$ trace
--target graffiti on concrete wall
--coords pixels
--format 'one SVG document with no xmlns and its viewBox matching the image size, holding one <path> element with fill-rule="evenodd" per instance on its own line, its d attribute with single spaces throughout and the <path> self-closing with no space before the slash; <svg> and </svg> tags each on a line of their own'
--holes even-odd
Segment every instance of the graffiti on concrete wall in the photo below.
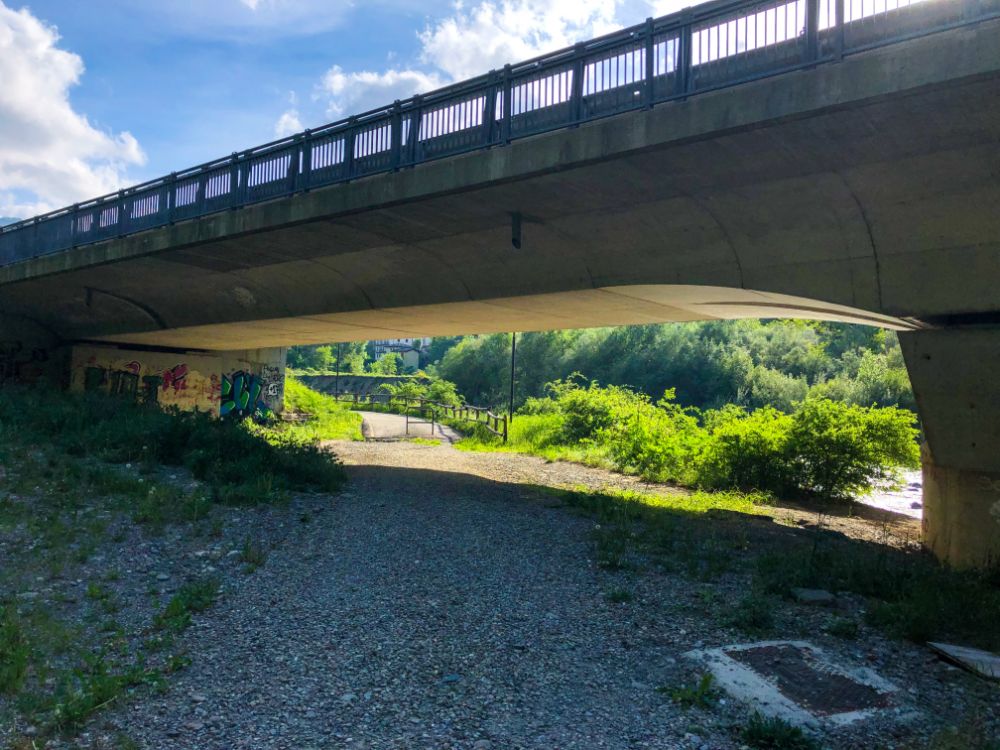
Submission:
<svg viewBox="0 0 1000 750">
<path fill-rule="evenodd" d="M 147 403 L 157 403 L 159 399 L 159 391 L 162 379 L 158 374 L 142 375 L 142 366 L 138 361 L 132 360 L 119 367 L 105 367 L 92 364 L 84 369 L 84 391 L 105 391 L 113 395 L 120 395 Z"/>
<path fill-rule="evenodd" d="M 188 365 L 182 363 L 163 371 L 162 376 L 162 383 L 164 390 L 171 389 L 176 393 L 187 389 L 188 385 L 187 377 L 188 375 Z"/>
<path fill-rule="evenodd" d="M 263 377 L 240 369 L 228 375 L 222 375 L 220 411 L 222 417 L 241 420 L 251 418 L 258 420 L 267 420 L 275 414 L 265 400 L 268 390 L 268 385 Z"/>
<path fill-rule="evenodd" d="M 37 381 L 44 374 L 45 364 L 49 360 L 48 352 L 44 349 L 26 347 L 22 341 L 0 341 L 0 384 L 10 381 L 16 381 L 30 383 Z"/>
</svg>

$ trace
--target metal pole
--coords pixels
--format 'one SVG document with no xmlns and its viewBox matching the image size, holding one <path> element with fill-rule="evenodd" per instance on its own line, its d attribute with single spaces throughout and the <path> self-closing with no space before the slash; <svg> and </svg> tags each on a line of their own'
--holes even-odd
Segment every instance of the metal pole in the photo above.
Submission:
<svg viewBox="0 0 1000 750">
<path fill-rule="evenodd" d="M 509 421 L 513 422 L 514 390 L 515 392 L 515 372 L 516 350 L 516 332 L 512 334 L 511 356 L 510 379 L 509 413 Z"/>
<path fill-rule="evenodd" d="M 339 381 L 341 364 L 342 350 L 342 343 L 338 343 L 338 350 L 336 371 L 335 384 L 335 399 L 339 399 L 340 392 L 339 391 Z"/>
</svg>

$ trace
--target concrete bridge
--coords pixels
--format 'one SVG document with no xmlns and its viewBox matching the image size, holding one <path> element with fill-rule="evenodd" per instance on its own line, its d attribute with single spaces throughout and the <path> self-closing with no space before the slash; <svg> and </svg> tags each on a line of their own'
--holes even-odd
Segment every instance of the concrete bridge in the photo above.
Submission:
<svg viewBox="0 0 1000 750">
<path fill-rule="evenodd" d="M 331 341 L 745 317 L 798 317 L 862 322 L 899 331 L 925 429 L 926 543 L 941 557 L 966 566 L 1000 558 L 1000 273 L 1000 0 L 936 0 L 900 7 L 857 0 L 801 0 L 752 5 L 741 1 L 709 4 L 445 89 L 0 231 L 0 378 L 60 371 L 73 386 L 132 390 L 160 400 L 240 412 L 279 407 L 284 345 Z M 201 357 L 201 372 L 193 394 L 177 388 L 177 367 Z"/>
</svg>

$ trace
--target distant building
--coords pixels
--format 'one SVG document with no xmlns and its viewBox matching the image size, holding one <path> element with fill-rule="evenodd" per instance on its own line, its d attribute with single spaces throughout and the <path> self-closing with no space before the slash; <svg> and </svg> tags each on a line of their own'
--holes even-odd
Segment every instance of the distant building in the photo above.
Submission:
<svg viewBox="0 0 1000 750">
<path fill-rule="evenodd" d="M 371 342 L 375 359 L 379 359 L 387 353 L 397 353 L 402 357 L 405 368 L 418 369 L 420 356 L 427 348 L 432 340 L 428 337 L 423 338 L 404 338 L 377 340 Z"/>
</svg>

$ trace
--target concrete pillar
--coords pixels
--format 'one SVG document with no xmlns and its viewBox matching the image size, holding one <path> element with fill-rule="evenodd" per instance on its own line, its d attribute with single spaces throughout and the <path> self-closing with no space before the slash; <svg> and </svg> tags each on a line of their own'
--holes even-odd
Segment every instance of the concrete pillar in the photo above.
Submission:
<svg viewBox="0 0 1000 750">
<path fill-rule="evenodd" d="M 982 567 L 1000 564 L 1000 328 L 946 328 L 899 335 L 919 410 L 925 437 L 923 452 L 924 512 L 923 529 L 925 543 L 940 559 L 957 567 Z"/>
</svg>

